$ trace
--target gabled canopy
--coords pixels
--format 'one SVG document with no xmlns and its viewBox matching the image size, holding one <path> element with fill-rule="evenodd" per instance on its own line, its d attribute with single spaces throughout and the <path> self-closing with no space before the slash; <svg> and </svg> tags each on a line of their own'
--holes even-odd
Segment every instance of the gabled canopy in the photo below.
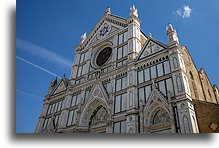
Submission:
<svg viewBox="0 0 219 148">
<path fill-rule="evenodd" d="M 127 23 L 127 20 L 124 18 L 117 16 L 111 14 L 105 13 L 98 22 L 92 30 L 88 35 L 83 41 L 81 44 L 75 47 L 77 51 L 78 50 L 83 49 L 88 46 L 92 43 L 97 41 L 98 40 L 102 40 L 102 38 L 98 38 L 98 33 L 99 35 L 101 28 L 106 24 L 104 23 L 110 24 L 110 29 L 108 35 L 109 35 L 117 30 L 121 29 L 125 27 L 126 27 Z M 84 39 L 84 36 L 83 37 Z"/>
<path fill-rule="evenodd" d="M 159 51 L 164 49 L 168 47 L 164 44 L 160 42 L 153 38 L 149 37 L 145 44 L 141 50 L 137 58 L 137 60 L 140 60 L 149 56 L 155 53 L 159 52 Z"/>
<path fill-rule="evenodd" d="M 67 88 L 68 83 L 68 79 L 63 76 L 62 78 L 58 83 L 51 93 L 51 95 L 54 95 L 58 93 L 66 90 Z"/>
</svg>

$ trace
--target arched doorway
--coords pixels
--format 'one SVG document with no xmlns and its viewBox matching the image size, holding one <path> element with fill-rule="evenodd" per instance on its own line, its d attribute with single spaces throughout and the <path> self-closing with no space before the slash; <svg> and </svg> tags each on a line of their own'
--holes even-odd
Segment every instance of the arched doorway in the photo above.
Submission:
<svg viewBox="0 0 219 148">
<path fill-rule="evenodd" d="M 154 133 L 171 133 L 171 127 L 170 116 L 166 110 L 160 107 L 157 107 L 153 112 L 151 116 L 151 132 Z"/>
<path fill-rule="evenodd" d="M 107 124 L 107 112 L 106 108 L 101 105 L 97 107 L 93 112 L 93 113 L 90 118 L 89 125 L 89 132 L 92 133 L 104 133 L 106 132 Z"/>
<path fill-rule="evenodd" d="M 96 133 L 105 133 L 107 128 L 107 120 L 109 116 L 108 113 L 108 109 L 106 103 L 102 100 L 98 98 L 96 98 L 94 99 L 86 105 L 81 114 L 81 116 L 79 126 L 82 127 L 85 132 Z"/>
</svg>

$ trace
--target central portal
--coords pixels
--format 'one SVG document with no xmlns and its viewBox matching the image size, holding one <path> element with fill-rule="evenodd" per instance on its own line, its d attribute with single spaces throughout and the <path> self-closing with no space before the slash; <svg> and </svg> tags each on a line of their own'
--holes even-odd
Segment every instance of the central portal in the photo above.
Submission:
<svg viewBox="0 0 219 148">
<path fill-rule="evenodd" d="M 106 108 L 101 105 L 102 106 L 98 106 L 94 111 L 90 118 L 89 125 L 89 132 L 92 133 L 106 133 L 107 123 L 107 113 Z"/>
</svg>

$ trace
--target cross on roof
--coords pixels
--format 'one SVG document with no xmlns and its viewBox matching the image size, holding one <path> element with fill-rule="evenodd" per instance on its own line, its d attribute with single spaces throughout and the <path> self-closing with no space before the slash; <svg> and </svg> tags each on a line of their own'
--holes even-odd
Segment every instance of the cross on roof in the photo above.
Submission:
<svg viewBox="0 0 219 148">
<path fill-rule="evenodd" d="M 152 47 L 155 45 L 151 42 L 150 41 L 148 48 L 150 48 L 150 53 L 152 53 Z"/>
</svg>

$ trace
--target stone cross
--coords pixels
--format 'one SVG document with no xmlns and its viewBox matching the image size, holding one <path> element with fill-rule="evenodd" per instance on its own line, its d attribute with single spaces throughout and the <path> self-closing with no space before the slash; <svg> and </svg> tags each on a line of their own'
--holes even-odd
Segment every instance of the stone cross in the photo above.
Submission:
<svg viewBox="0 0 219 148">
<path fill-rule="evenodd" d="M 154 45 L 154 44 L 150 42 L 148 48 L 150 48 L 150 53 L 152 53 L 152 48 Z"/>
</svg>

